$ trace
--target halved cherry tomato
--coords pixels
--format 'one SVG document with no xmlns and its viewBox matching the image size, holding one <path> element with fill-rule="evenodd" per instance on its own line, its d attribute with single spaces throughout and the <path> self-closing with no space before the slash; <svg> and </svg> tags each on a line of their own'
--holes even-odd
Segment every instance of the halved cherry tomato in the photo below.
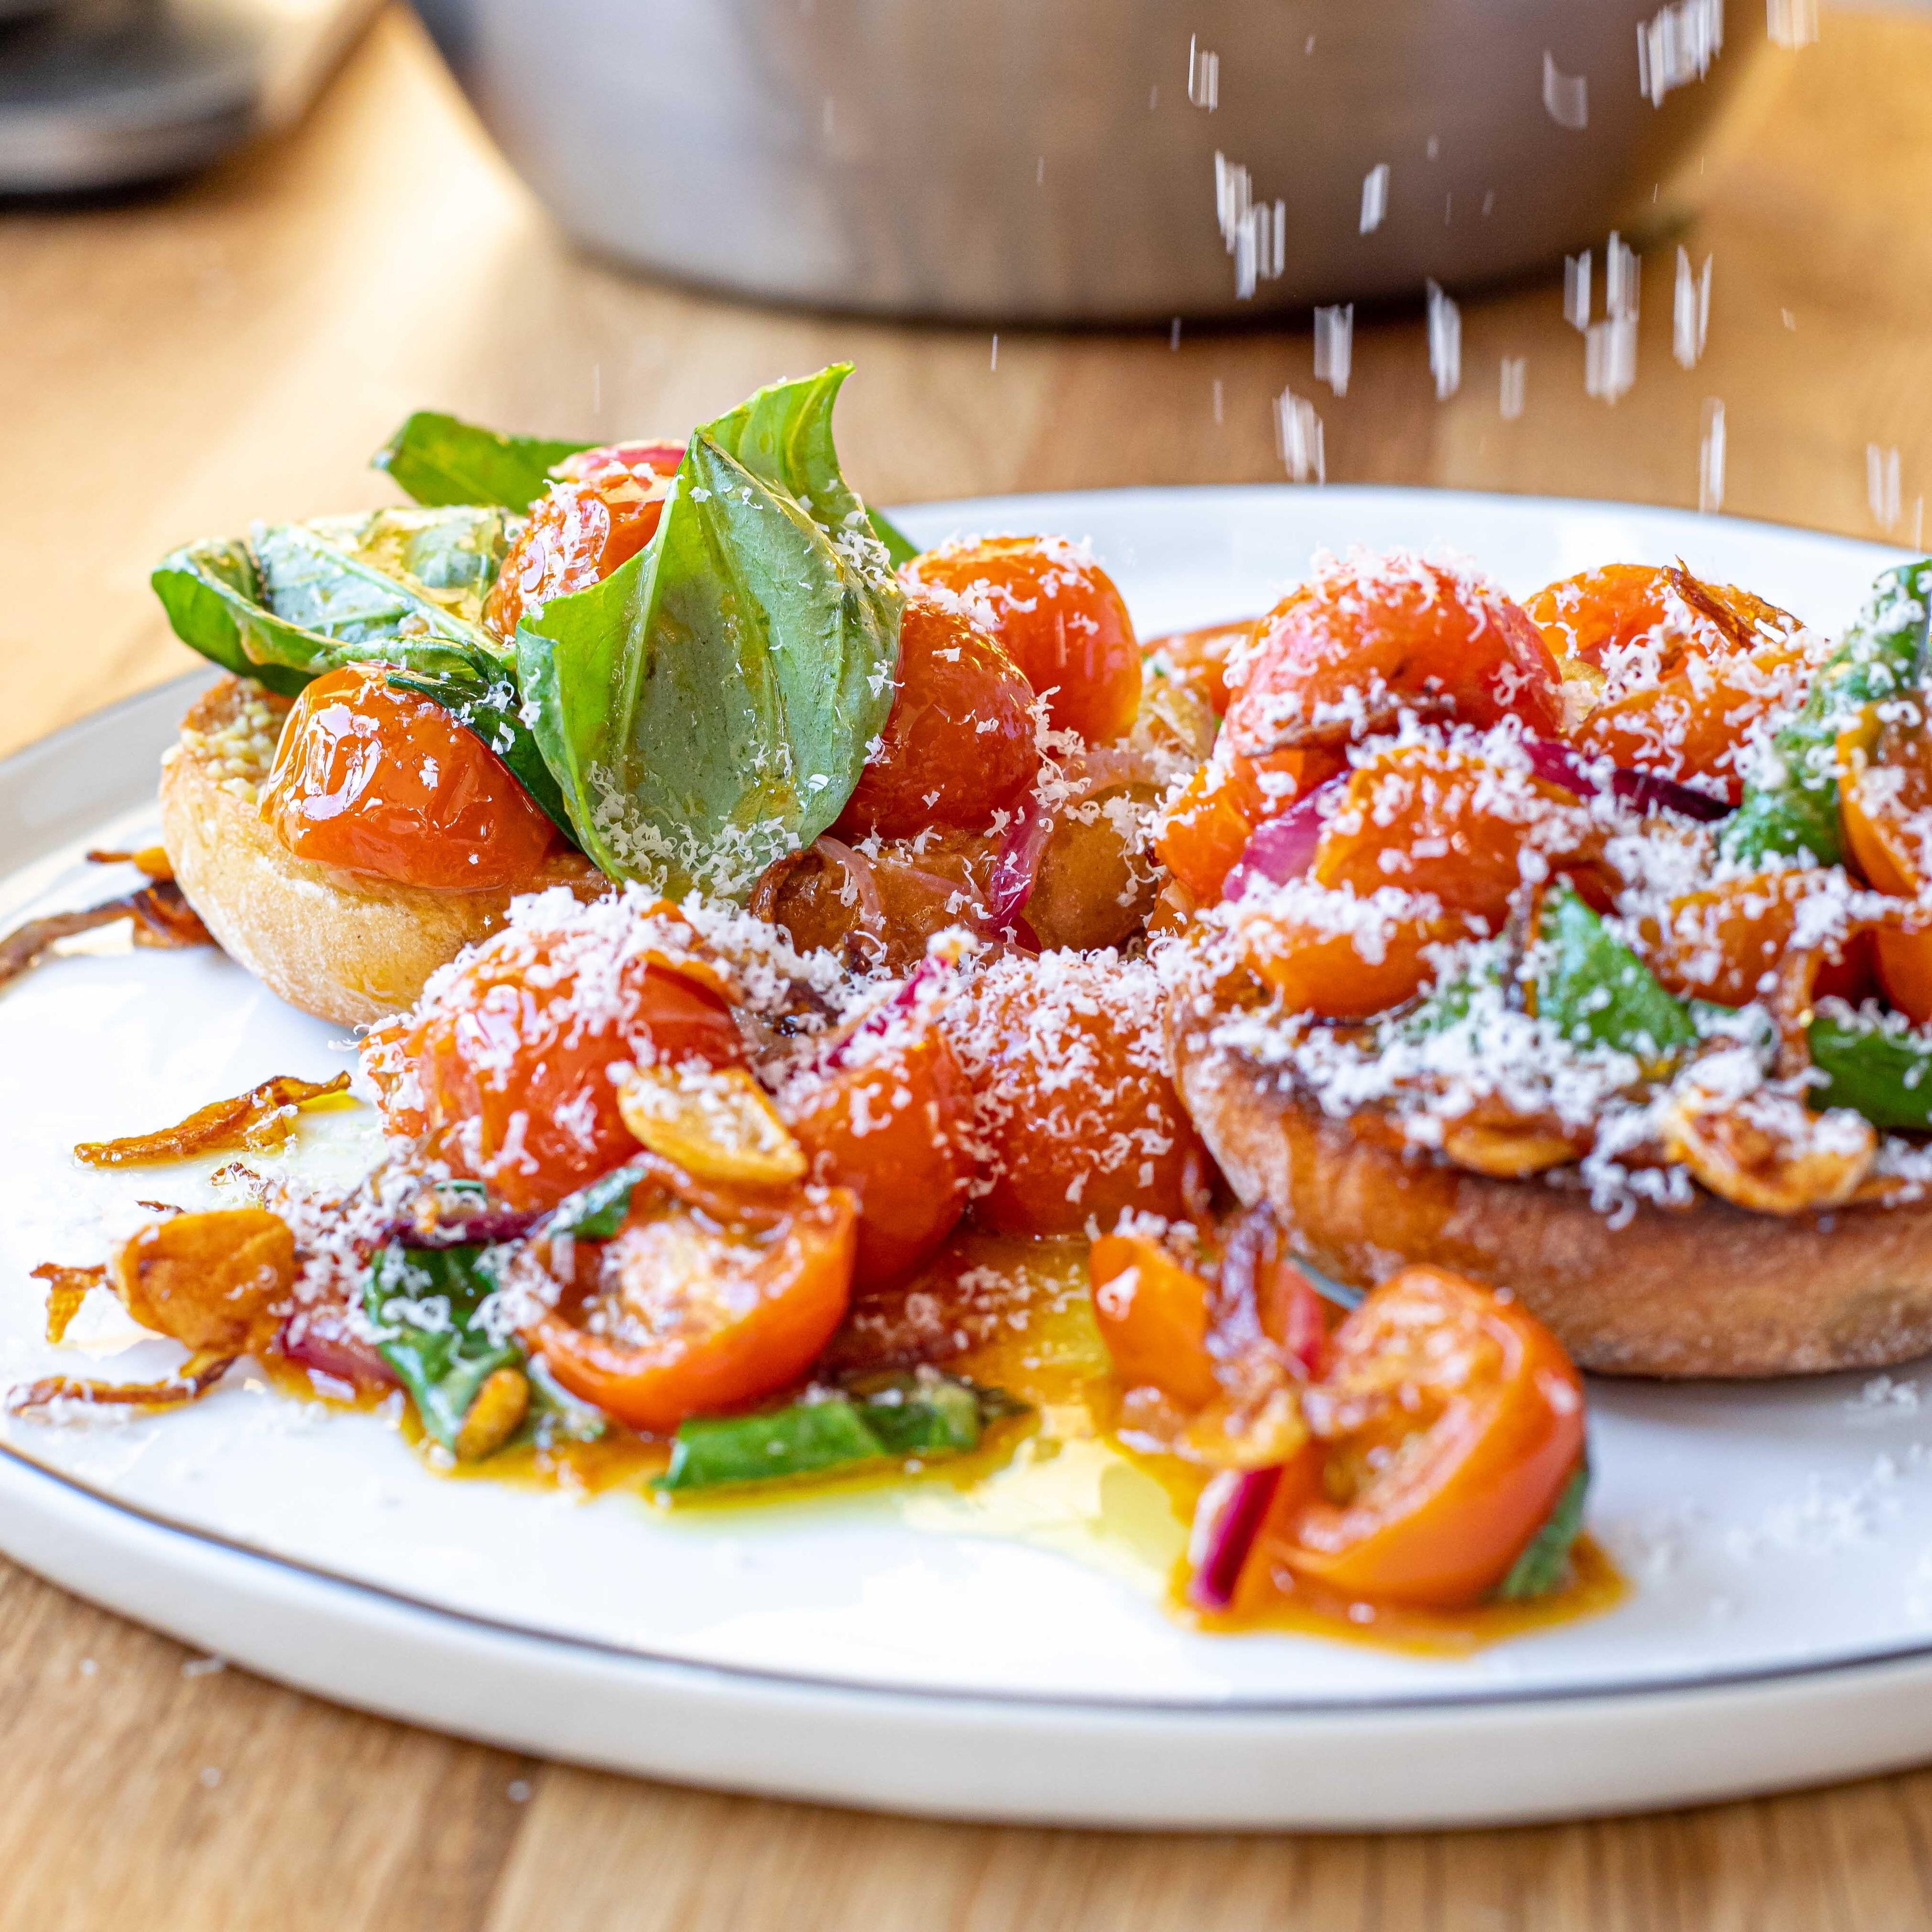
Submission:
<svg viewBox="0 0 1932 1932">
<path fill-rule="evenodd" d="M 1386 749 L 1351 773 L 1337 808 L 1323 826 L 1310 875 L 1321 886 L 1348 889 L 1364 898 L 1385 885 L 1434 896 L 1448 912 L 1472 914 L 1492 932 L 1506 916 L 1511 897 L 1525 884 L 1525 852 L 1532 854 L 1532 875 L 1538 880 L 1600 845 L 1601 838 L 1571 793 L 1459 748 L 1414 744 Z"/>
<path fill-rule="evenodd" d="M 1875 890 L 1910 900 L 1921 897 L 1932 872 L 1932 734 L 1917 722 L 1881 723 L 1874 710 L 1837 741 L 1841 826 L 1853 863 Z M 1932 934 L 1880 931 L 1873 935 L 1876 976 L 1891 1004 L 1918 1024 L 1932 1018 Z"/>
<path fill-rule="evenodd" d="M 1258 620 L 1245 620 L 1235 624 L 1214 626 L 1155 638 L 1145 646 L 1144 658 L 1151 668 L 1204 700 L 1218 717 L 1226 712 L 1232 694 L 1228 681 L 1229 663 L 1252 641 Z"/>
<path fill-rule="evenodd" d="M 282 844 L 297 858 L 412 886 L 445 890 L 493 890 L 528 883 L 557 842 L 555 827 L 502 760 L 439 704 L 387 686 L 388 666 L 360 663 L 323 674 L 304 688 L 284 723 L 259 809 Z"/>
<path fill-rule="evenodd" d="M 973 1166 L 968 1143 L 972 1104 L 970 1090 L 951 1046 L 935 1024 L 855 1036 L 853 1064 L 799 1078 L 782 1095 L 781 1112 L 810 1160 L 812 1180 L 850 1190 L 858 1205 L 854 1286 L 861 1292 L 889 1287 L 907 1278 L 938 1250 L 964 1213 Z"/>
<path fill-rule="evenodd" d="M 427 1150 L 460 1174 L 488 1181 L 513 1208 L 542 1210 L 636 1152 L 608 1070 L 622 1061 L 701 1060 L 715 1066 L 742 1066 L 745 1051 L 718 981 L 694 965 L 580 928 L 545 932 L 513 926 L 495 934 L 431 982 L 414 1012 L 379 1025 L 364 1043 L 364 1067 L 377 1087 L 389 1131 L 425 1137 Z"/>
<path fill-rule="evenodd" d="M 811 1188 L 740 1192 L 698 1186 L 667 1174 L 657 1186 L 638 1186 L 624 1227 L 588 1264 L 589 1281 L 526 1330 L 524 1341 L 571 1392 L 638 1431 L 670 1432 L 688 1416 L 728 1409 L 776 1391 L 803 1376 L 843 1318 L 850 1295 L 856 1214 L 854 1198 L 843 1190 Z"/>
<path fill-rule="evenodd" d="M 1120 1382 L 1127 1387 L 1153 1386 L 1187 1408 L 1203 1407 L 1222 1393 L 1208 1344 L 1211 1288 L 1204 1277 L 1179 1264 L 1160 1243 L 1143 1236 L 1116 1234 L 1097 1238 L 1089 1250 L 1095 1319 Z"/>
<path fill-rule="evenodd" d="M 1642 922 L 1637 942 L 1648 964 L 1665 988 L 1681 998 L 1700 998 L 1731 1007 L 1744 1005 L 1766 994 L 1796 934 L 1801 910 L 1810 899 L 1828 907 L 1843 896 L 1842 876 L 1814 868 L 1794 868 L 1732 880 L 1672 899 L 1661 920 Z M 1834 967 L 1856 961 L 1859 950 L 1850 944 L 1868 921 L 1852 921 L 1834 935 L 1820 934 L 1818 944 L 1832 937 L 1840 959 L 1826 958 L 1816 989 L 1821 994 L 1845 990 Z"/>
<path fill-rule="evenodd" d="M 1810 668 L 1804 652 L 1770 644 L 1756 650 L 1685 655 L 1682 669 L 1602 704 L 1585 717 L 1572 736 L 1581 752 L 1665 777 L 1692 782 L 1735 805 L 1742 797 L 1744 782 L 1736 766 L 1736 752 L 1760 721 L 1802 693 Z"/>
<path fill-rule="evenodd" d="M 1259 824 L 1286 812 L 1293 803 L 1346 768 L 1342 751 L 1314 748 L 1276 752 L 1253 759 L 1234 752 L 1212 759 L 1197 769 L 1165 818 L 1156 839 L 1156 855 L 1201 903 L 1213 904 L 1220 899 L 1228 877 Z"/>
<path fill-rule="evenodd" d="M 1431 949 L 1486 935 L 1482 920 L 1444 910 L 1434 899 L 1385 887 L 1364 898 L 1352 891 L 1321 888 L 1310 884 L 1286 902 L 1270 896 L 1259 904 L 1243 900 L 1234 925 L 1251 969 L 1277 994 L 1284 1010 L 1334 1020 L 1363 1019 L 1406 1003 L 1434 980 L 1437 969 Z"/>
<path fill-rule="evenodd" d="M 1793 620 L 1761 598 L 1734 586 L 1705 584 L 1679 568 L 1616 563 L 1551 583 L 1528 600 L 1524 609 L 1559 658 L 1579 660 L 1598 670 L 1640 641 L 1656 648 L 1660 674 L 1674 674 L 1687 653 L 1718 656 L 1758 646 L 1761 622 L 1779 631 L 1794 628 Z"/>
<path fill-rule="evenodd" d="M 505 640 L 513 637 L 524 617 L 536 614 L 549 601 L 600 582 L 644 548 L 655 533 L 682 448 L 668 444 L 626 444 L 581 452 L 559 466 L 564 477 L 532 506 L 523 532 L 506 557 L 484 606 L 484 627 Z"/>
<path fill-rule="evenodd" d="M 1304 1399 L 1310 1424 L 1326 1445 L 1318 1492 L 1305 1481 L 1282 1483 L 1243 1580 L 1265 1584 L 1276 1570 L 1307 1578 L 1352 1598 L 1453 1609 L 1477 1604 L 1495 1589 L 1545 1520 L 1584 1456 L 1585 1412 L 1581 1378 L 1553 1336 L 1520 1306 L 1442 1268 L 1411 1265 L 1370 1294 L 1336 1334 L 1334 1366 Z"/>
<path fill-rule="evenodd" d="M 1486 728 L 1511 716 L 1538 734 L 1555 734 L 1564 717 L 1559 669 L 1542 636 L 1522 610 L 1492 586 L 1444 568 L 1400 554 L 1335 566 L 1286 596 L 1258 626 L 1255 650 L 1226 715 L 1234 748 L 1252 755 L 1284 748 L 1340 745 L 1393 725 L 1403 710 Z"/>
<path fill-rule="evenodd" d="M 962 614 L 927 597 L 914 596 L 907 601 L 901 626 L 898 692 L 880 744 L 833 829 L 841 838 L 910 838 L 932 826 L 983 831 L 998 812 L 1013 808 L 1032 784 L 1040 766 L 1034 731 L 1032 687 L 997 640 Z"/>
<path fill-rule="evenodd" d="M 1109 1226 L 1128 1208 L 1180 1218 L 1204 1185 L 1207 1156 L 1168 1074 L 1162 1027 L 1162 994 L 1150 967 L 1130 968 L 1108 955 L 1054 953 L 1034 958 L 1011 954 L 981 973 L 948 1018 L 949 1032 L 974 1093 L 976 1136 L 983 1154 L 972 1211 L 982 1224 L 1004 1232 L 1039 1234 L 1078 1232 L 1093 1218 Z"/>
<path fill-rule="evenodd" d="M 1109 577 L 1084 550 L 1061 538 L 1004 536 L 949 544 L 922 554 L 904 568 L 908 582 L 962 598 L 998 640 L 1045 703 L 1051 724 L 1097 743 L 1117 738 L 1132 728 L 1142 688 L 1140 654 L 1126 605 Z"/>
</svg>

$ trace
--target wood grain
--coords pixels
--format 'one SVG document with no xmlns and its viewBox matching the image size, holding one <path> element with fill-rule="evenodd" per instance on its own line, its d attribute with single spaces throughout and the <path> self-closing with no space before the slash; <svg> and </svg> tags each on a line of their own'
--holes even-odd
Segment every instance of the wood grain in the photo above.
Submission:
<svg viewBox="0 0 1932 1932">
<path fill-rule="evenodd" d="M 1612 409 L 1584 394 L 1582 340 L 1563 322 L 1557 279 L 1463 296 L 1463 384 L 1438 404 L 1414 313 L 1359 316 L 1347 398 L 1315 388 L 1306 331 L 1006 335 L 958 330 L 761 311 L 631 278 L 574 254 L 490 152 L 407 20 L 382 19 L 306 128 L 179 190 L 118 207 L 0 214 L 0 750 L 184 668 L 145 586 L 152 560 L 189 536 L 388 500 L 365 457 L 410 407 L 440 405 L 511 426 L 584 436 L 678 429 L 763 381 L 845 355 L 860 365 L 842 411 L 842 446 L 862 487 L 882 501 L 1018 489 L 1278 478 L 1272 400 L 1288 385 L 1319 403 L 1330 476 L 1696 503 L 1704 400 L 1725 404 L 1729 511 L 1871 536 L 1866 446 L 1900 451 L 1905 536 L 1932 470 L 1932 22 L 1828 13 L 1820 45 L 1772 59 L 1753 103 L 1707 160 L 1704 211 L 1682 242 L 1715 266 L 1708 352 L 1691 372 L 1670 359 L 1671 248 L 1647 258 L 1638 384 Z M 0 1932 L 142 1930 L 711 1932 L 749 1926 L 961 1932 L 1215 1932 L 1259 1925 L 1360 1930 L 1880 1932 L 1932 1919 L 1932 1773 L 1662 1817 L 1496 1832 L 1367 1838 L 1136 1838 L 919 1823 L 668 1789 L 514 1758 L 332 1708 L 231 1670 L 190 1675 L 181 1648 L 0 1565 L 0 1728 L 13 1747 L 0 1814 Z M 1504 356 L 1526 358 L 1527 409 L 1503 421 L 1498 374 Z"/>
</svg>

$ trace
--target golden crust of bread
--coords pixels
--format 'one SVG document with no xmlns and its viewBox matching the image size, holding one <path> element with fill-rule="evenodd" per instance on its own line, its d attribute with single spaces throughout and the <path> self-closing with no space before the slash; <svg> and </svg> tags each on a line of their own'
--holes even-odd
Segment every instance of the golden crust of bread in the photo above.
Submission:
<svg viewBox="0 0 1932 1932">
<path fill-rule="evenodd" d="M 1746 1212 L 1702 1192 L 1687 1210 L 1639 1204 L 1627 1221 L 1614 1226 L 1579 1186 L 1492 1178 L 1368 1140 L 1280 1084 L 1264 1068 L 1209 1041 L 1214 1021 L 1190 1005 L 1170 1015 L 1179 1090 L 1198 1129 L 1243 1201 L 1269 1202 L 1306 1258 L 1342 1283 L 1369 1287 L 1409 1262 L 1432 1262 L 1512 1292 L 1552 1330 L 1580 1366 L 1600 1372 L 1661 1377 L 1754 1378 L 1889 1366 L 1932 1351 L 1932 1201 L 1778 1218 Z"/>
<path fill-rule="evenodd" d="M 339 1024 L 366 1024 L 412 1004 L 430 972 L 502 925 L 513 892 L 507 889 L 466 893 L 424 890 L 348 874 L 295 857 L 260 816 L 257 802 L 290 704 L 250 680 L 223 678 L 201 696 L 184 720 L 181 741 L 164 756 L 160 789 L 163 841 L 184 894 L 226 952 L 294 1006 Z M 555 856 L 521 890 L 562 883 L 584 886 L 602 881 L 578 854 Z"/>
</svg>

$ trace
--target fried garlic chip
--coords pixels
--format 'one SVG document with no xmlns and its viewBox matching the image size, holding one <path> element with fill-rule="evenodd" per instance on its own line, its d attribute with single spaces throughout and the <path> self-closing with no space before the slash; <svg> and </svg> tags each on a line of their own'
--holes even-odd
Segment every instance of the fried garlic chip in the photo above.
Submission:
<svg viewBox="0 0 1932 1932">
<path fill-rule="evenodd" d="M 90 1166 L 112 1166 L 159 1163 L 208 1154 L 243 1149 L 262 1150 L 279 1145 L 290 1137 L 295 1113 L 303 1105 L 347 1090 L 350 1076 L 344 1072 L 324 1082 L 312 1082 L 291 1076 L 275 1076 L 240 1095 L 206 1106 L 170 1128 L 104 1142 L 80 1144 L 74 1150 L 77 1159 Z"/>
<path fill-rule="evenodd" d="M 700 1180 L 778 1186 L 801 1180 L 807 1170 L 806 1156 L 753 1077 L 742 1068 L 714 1069 L 700 1063 L 626 1069 L 618 1076 L 619 1106 L 625 1126 L 644 1147 Z"/>
</svg>

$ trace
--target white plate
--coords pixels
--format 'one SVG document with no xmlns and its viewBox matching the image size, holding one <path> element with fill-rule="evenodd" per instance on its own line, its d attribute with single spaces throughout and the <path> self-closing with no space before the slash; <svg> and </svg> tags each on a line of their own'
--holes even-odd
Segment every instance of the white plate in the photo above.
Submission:
<svg viewBox="0 0 1932 1932">
<path fill-rule="evenodd" d="M 676 1778 L 899 1809 L 1113 1824 L 1399 1826 L 1642 1807 L 1862 1772 L 1925 1756 L 1932 1735 L 1932 1412 L 1911 1372 L 1753 1388 L 1593 1385 L 1594 1527 L 1636 1586 L 1618 1610 L 1448 1664 L 1288 1636 L 1201 1636 L 1168 1619 L 1157 1600 L 1177 1541 L 1144 1480 L 1097 1448 L 1016 1472 L 972 1496 L 934 1487 L 673 1520 L 629 1494 L 590 1502 L 430 1474 L 380 1418 L 322 1412 L 239 1376 L 188 1413 L 63 1428 L 10 1420 L 0 1460 L 0 1546 L 68 1587 L 271 1675 L 346 1701 L 516 1746 Z M 1890 552 L 1776 528 L 1624 507 L 1392 490 L 1283 488 L 1111 493 L 929 506 L 904 514 L 914 536 L 1029 527 L 1088 536 L 1126 592 L 1143 634 L 1253 612 L 1301 572 L 1316 545 L 1444 544 L 1474 556 L 1514 592 L 1609 560 L 1670 560 L 1751 587 L 1822 627 L 1841 626 Z M 98 1174 L 71 1162 L 71 1143 L 154 1125 L 275 1072 L 318 1075 L 350 1062 L 346 1046 L 215 955 L 106 952 L 36 973 L 0 999 L 0 1383 L 48 1370 L 34 1263 L 98 1259 L 139 1198 L 200 1198 L 200 1170 Z M 0 921 L 98 896 L 110 881 L 77 862 L 85 842 L 134 842 L 152 823 L 152 775 L 192 680 L 96 716 L 0 769 Z M 302 1161 L 353 1168 L 371 1135 L 368 1113 L 320 1118 L 304 1130 Z M 95 1297 L 76 1332 L 104 1349 L 127 1339 Z M 151 1340 L 116 1360 L 116 1374 L 158 1371 L 176 1352 Z"/>
</svg>

